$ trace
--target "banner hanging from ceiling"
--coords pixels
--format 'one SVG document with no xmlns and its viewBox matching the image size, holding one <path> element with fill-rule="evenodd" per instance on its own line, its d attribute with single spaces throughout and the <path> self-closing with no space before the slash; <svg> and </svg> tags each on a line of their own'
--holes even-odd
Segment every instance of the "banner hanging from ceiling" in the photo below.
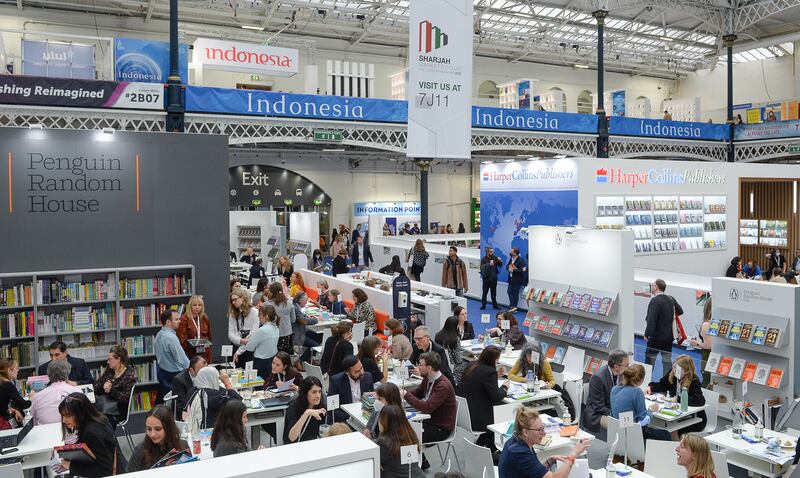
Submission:
<svg viewBox="0 0 800 478">
<path fill-rule="evenodd" d="M 417 158 L 454 158 L 469 159 L 471 155 L 471 131 L 470 116 L 471 110 L 472 72 L 473 0 L 451 0 L 445 1 L 411 0 L 409 6 L 409 94 L 407 156 Z"/>
<path fill-rule="evenodd" d="M 7 104 L 100 108 L 114 108 L 160 110 L 164 109 L 164 88 L 162 84 L 118 82 L 5 75 L 0 75 L 0 103 Z"/>
</svg>

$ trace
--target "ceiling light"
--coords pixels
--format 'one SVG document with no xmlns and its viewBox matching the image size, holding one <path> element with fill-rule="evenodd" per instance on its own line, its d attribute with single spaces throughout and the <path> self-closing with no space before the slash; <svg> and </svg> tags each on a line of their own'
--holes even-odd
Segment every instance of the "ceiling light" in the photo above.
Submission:
<svg viewBox="0 0 800 478">
<path fill-rule="evenodd" d="M 115 134 L 115 128 L 105 127 L 102 129 L 102 133 L 107 134 Z"/>
<path fill-rule="evenodd" d="M 528 154 L 517 154 L 516 157 L 527 158 L 531 155 Z"/>
<path fill-rule="evenodd" d="M 34 129 L 41 130 L 43 129 L 43 125 L 40 123 L 34 123 L 36 124 L 31 124 L 29 125 L 29 129 L 34 130 Z"/>
<path fill-rule="evenodd" d="M 670 41 L 668 42 L 674 41 L 674 39 L 669 37 L 663 36 L 659 37 L 659 39 L 663 41 Z"/>
<path fill-rule="evenodd" d="M 338 148 L 340 149 L 322 149 L 323 152 L 343 152 L 347 151 L 343 148 Z"/>
<path fill-rule="evenodd" d="M 528 157 L 528 161 L 536 161 L 542 159 L 540 156 L 533 156 L 529 158 Z"/>
<path fill-rule="evenodd" d="M 567 157 L 567 155 L 563 155 L 564 154 L 560 155 L 556 155 L 552 158 L 557 159 L 566 159 Z"/>
<path fill-rule="evenodd" d="M 247 25 L 242 25 L 241 28 L 244 29 L 248 30 L 259 31 L 259 32 L 264 31 L 264 28 L 263 27 L 259 27 Z"/>
<path fill-rule="evenodd" d="M 485 160 L 480 162 L 482 163 L 480 164 L 491 164 L 494 162 L 490 160 Z"/>
<path fill-rule="evenodd" d="M 512 158 L 508 158 L 510 159 L 505 159 L 504 161 L 505 163 L 509 163 L 514 162 L 514 159 Z"/>
<path fill-rule="evenodd" d="M 575 68 L 584 69 L 589 69 L 589 66 L 587 65 L 579 64 L 575 64 L 574 66 Z"/>
</svg>

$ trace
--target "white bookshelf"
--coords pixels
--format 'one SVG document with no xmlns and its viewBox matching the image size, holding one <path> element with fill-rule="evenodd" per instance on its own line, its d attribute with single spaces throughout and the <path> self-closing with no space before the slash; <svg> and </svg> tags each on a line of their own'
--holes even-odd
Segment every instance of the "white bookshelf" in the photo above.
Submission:
<svg viewBox="0 0 800 478">
<path fill-rule="evenodd" d="M 673 121 L 677 121 L 698 122 L 702 121 L 700 116 L 701 112 L 701 102 L 699 97 L 694 97 L 694 98 L 666 100 L 664 101 L 663 106 L 664 110 L 670 113 Z M 660 118 L 663 117 L 663 111 L 656 115 Z"/>
<path fill-rule="evenodd" d="M 530 97 L 528 109 L 534 109 L 534 99 L 535 94 L 537 79 L 516 79 L 516 80 L 498 85 L 499 95 L 499 104 L 500 108 L 515 109 L 520 109 L 519 102 L 519 84 L 522 82 L 529 82 L 530 86 Z"/>
<path fill-rule="evenodd" d="M 408 69 L 404 69 L 403 71 L 390 75 L 389 74 L 391 100 L 407 100 Z"/>
</svg>

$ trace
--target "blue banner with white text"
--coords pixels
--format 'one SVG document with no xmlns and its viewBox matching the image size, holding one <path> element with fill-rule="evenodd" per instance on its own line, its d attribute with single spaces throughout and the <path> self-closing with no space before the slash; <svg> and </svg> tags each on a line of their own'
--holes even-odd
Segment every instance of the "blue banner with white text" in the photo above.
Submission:
<svg viewBox="0 0 800 478">
<path fill-rule="evenodd" d="M 729 139 L 729 126 L 725 124 L 656 120 L 611 116 L 609 120 L 609 134 L 613 135 L 679 139 L 725 141 Z"/>
<path fill-rule="evenodd" d="M 115 38 L 114 42 L 115 50 L 115 77 L 117 81 L 128 81 L 158 83 L 166 83 L 170 72 L 170 43 L 130 38 Z M 179 56 L 178 71 L 183 84 L 188 83 L 188 46 L 184 44 L 179 44 Z"/>
<path fill-rule="evenodd" d="M 738 141 L 772 139 L 783 138 L 800 137 L 800 120 L 791 120 L 787 121 L 778 121 L 755 124 L 744 124 L 736 125 L 734 131 L 734 139 Z"/>
<path fill-rule="evenodd" d="M 597 134 L 598 120 L 596 115 L 512 109 L 488 107 L 472 106 L 472 127 L 477 128 L 510 129 L 521 130 L 563 132 Z"/>
</svg>

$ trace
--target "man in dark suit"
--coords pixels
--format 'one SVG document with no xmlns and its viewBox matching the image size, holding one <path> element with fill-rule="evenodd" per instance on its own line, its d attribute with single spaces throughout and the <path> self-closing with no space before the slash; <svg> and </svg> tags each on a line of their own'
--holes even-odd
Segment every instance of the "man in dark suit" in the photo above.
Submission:
<svg viewBox="0 0 800 478">
<path fill-rule="evenodd" d="M 334 375 L 330 379 L 328 397 L 338 394 L 340 405 L 360 402 L 362 394 L 373 391 L 373 378 L 369 372 L 365 372 L 361 363 L 357 357 L 353 355 L 349 355 L 342 360 L 342 364 L 344 371 Z M 348 414 L 341 408 L 334 411 L 334 418 L 336 422 L 343 422 L 348 420 Z"/>
<path fill-rule="evenodd" d="M 193 379 L 202 368 L 208 365 L 205 359 L 202 355 L 196 355 L 190 361 L 189 368 L 178 373 L 173 379 L 171 390 L 172 394 L 175 398 L 175 406 L 176 416 L 180 419 L 182 411 L 188 406 L 187 400 L 191 396 L 194 386 Z"/>
<path fill-rule="evenodd" d="M 370 263 L 374 261 L 370 251 L 369 245 L 364 243 L 364 238 L 359 235 L 355 241 L 352 248 L 352 262 L 359 272 L 369 268 Z"/>
<path fill-rule="evenodd" d="M 665 294 L 666 284 L 662 279 L 657 279 L 651 286 L 652 297 L 648 305 L 644 338 L 646 342 L 645 359 L 646 364 L 654 365 L 656 356 L 660 353 L 662 364 L 662 375 L 668 373 L 672 366 L 671 352 L 674 339 L 673 330 L 673 324 L 676 313 L 679 316 L 683 315 L 683 310 L 674 298 Z"/>
<path fill-rule="evenodd" d="M 607 420 L 611 413 L 610 397 L 612 388 L 618 383 L 620 374 L 629 367 L 630 359 L 628 353 L 619 349 L 611 352 L 608 358 L 608 365 L 602 368 L 591 377 L 589 384 L 589 392 L 586 404 L 583 409 L 579 427 L 593 433 L 605 435 L 607 427 Z M 605 436 L 601 439 L 605 441 Z"/>
<path fill-rule="evenodd" d="M 497 281 L 499 269 L 502 265 L 502 260 L 498 257 L 494 255 L 494 249 L 491 247 L 486 247 L 486 255 L 481 259 L 480 270 L 482 281 L 481 311 L 485 309 L 487 296 L 490 291 L 492 303 L 494 309 L 499 309 L 496 298 Z"/>
<path fill-rule="evenodd" d="M 68 362 L 71 366 L 70 370 L 68 383 L 73 386 L 91 384 L 94 382 L 93 378 L 85 361 L 80 358 L 70 356 L 67 352 L 67 345 L 61 341 L 55 341 L 49 347 L 49 353 L 51 360 L 40 365 L 37 371 L 38 375 L 47 375 L 47 366 L 54 360 L 63 360 Z"/>
<path fill-rule="evenodd" d="M 426 326 L 419 326 L 414 329 L 414 340 L 411 354 L 409 361 L 416 366 L 419 365 L 420 356 L 424 353 L 429 352 L 435 352 L 441 357 L 441 373 L 454 385 L 454 380 L 446 352 L 443 347 L 433 341 L 430 335 L 430 329 Z M 410 373 L 420 375 L 419 367 L 416 367 Z"/>
<path fill-rule="evenodd" d="M 509 305 L 511 312 L 516 311 L 519 298 L 520 292 L 527 278 L 527 266 L 524 260 L 520 256 L 519 248 L 513 247 L 509 258 L 508 269 L 508 287 L 507 291 L 509 300 Z"/>
<path fill-rule="evenodd" d="M 361 230 L 361 224 L 357 224 L 355 229 L 353 229 L 351 239 L 351 244 L 355 244 L 358 237 L 362 237 Z"/>
</svg>

